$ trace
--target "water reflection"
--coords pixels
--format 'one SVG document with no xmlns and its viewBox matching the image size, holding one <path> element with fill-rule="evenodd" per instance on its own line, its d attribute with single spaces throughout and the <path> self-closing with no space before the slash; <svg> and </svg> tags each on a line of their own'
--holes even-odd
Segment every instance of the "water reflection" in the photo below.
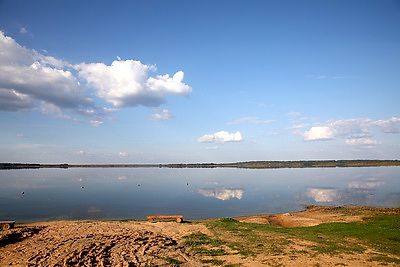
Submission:
<svg viewBox="0 0 400 267">
<path fill-rule="evenodd" d="M 400 167 L 373 167 L 369 168 L 273 169 L 229 169 L 217 168 L 213 169 L 115 168 L 98 169 L 94 168 L 21 170 L 0 170 L 0 220 L 32 221 L 64 219 L 144 219 L 149 215 L 182 214 L 187 220 L 291 212 L 303 210 L 305 206 L 314 204 L 325 205 L 362 205 L 382 207 L 395 207 L 400 205 Z"/>
<path fill-rule="evenodd" d="M 367 178 L 367 179 L 359 181 L 353 181 L 348 185 L 350 189 L 351 188 L 357 188 L 368 189 L 380 186 L 385 184 L 385 182 L 381 181 L 380 181 L 376 178 Z"/>
<path fill-rule="evenodd" d="M 372 203 L 376 202 L 377 193 L 378 193 L 377 187 L 385 185 L 385 182 L 374 177 L 364 178 L 361 176 L 347 184 L 347 188 L 329 187 L 331 188 L 317 187 L 308 187 L 304 195 L 307 197 L 312 198 L 315 202 L 320 203 L 331 203 L 334 205 L 369 205 Z"/>
<path fill-rule="evenodd" d="M 213 197 L 222 200 L 228 200 L 232 198 L 242 199 L 244 191 L 245 190 L 239 189 L 229 189 L 222 187 L 216 187 L 218 188 L 206 189 L 198 189 L 197 192 L 198 193 L 206 197 Z"/>
<path fill-rule="evenodd" d="M 340 199 L 341 192 L 337 189 L 325 188 L 307 188 L 306 194 L 305 195 L 313 199 L 317 202 L 332 202 L 332 201 Z"/>
<path fill-rule="evenodd" d="M 376 190 L 370 189 L 342 189 L 344 190 L 336 189 L 314 188 L 307 188 L 305 196 L 312 198 L 316 202 L 320 204 L 343 205 L 370 205 L 374 203 L 376 199 Z"/>
</svg>

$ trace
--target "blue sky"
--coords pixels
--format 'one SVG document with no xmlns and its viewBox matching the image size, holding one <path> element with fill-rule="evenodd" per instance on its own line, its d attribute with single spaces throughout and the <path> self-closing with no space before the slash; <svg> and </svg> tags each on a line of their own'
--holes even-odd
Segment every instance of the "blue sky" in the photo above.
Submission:
<svg viewBox="0 0 400 267">
<path fill-rule="evenodd" d="M 400 1 L 200 1 L 40 1 L 0 0 L 0 162 L 77 163 L 142 163 L 221 162 L 260 160 L 348 159 L 400 159 Z"/>
</svg>

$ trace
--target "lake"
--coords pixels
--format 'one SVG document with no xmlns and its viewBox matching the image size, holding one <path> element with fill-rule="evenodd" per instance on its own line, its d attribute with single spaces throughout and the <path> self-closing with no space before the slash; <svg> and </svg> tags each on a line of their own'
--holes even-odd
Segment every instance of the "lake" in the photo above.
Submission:
<svg viewBox="0 0 400 267">
<path fill-rule="evenodd" d="M 144 219 L 149 215 L 184 215 L 184 219 L 202 219 L 291 212 L 303 210 L 307 205 L 318 205 L 341 206 L 350 205 L 384 207 L 400 207 L 400 167 L 364 167 L 362 168 L 313 168 L 291 169 L 247 169 L 225 168 L 204 169 L 200 168 L 191 169 L 163 168 L 85 168 L 0 170 L 0 220 L 15 220 L 19 222 L 28 222 L 54 220 L 99 219 L 103 220 Z"/>
</svg>

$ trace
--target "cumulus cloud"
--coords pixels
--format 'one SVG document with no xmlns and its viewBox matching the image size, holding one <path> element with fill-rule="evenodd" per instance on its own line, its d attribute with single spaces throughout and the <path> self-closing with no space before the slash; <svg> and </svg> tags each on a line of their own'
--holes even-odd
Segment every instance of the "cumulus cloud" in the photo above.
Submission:
<svg viewBox="0 0 400 267">
<path fill-rule="evenodd" d="M 158 121 L 162 120 L 166 120 L 173 117 L 172 113 L 168 110 L 166 109 L 164 109 L 154 114 L 152 114 L 152 119 Z"/>
<path fill-rule="evenodd" d="M 304 140 L 308 141 L 323 140 L 333 139 L 339 137 L 347 138 L 346 143 L 350 145 L 376 145 L 381 143 L 377 141 L 369 138 L 373 135 L 373 128 L 377 128 L 386 133 L 400 133 L 400 118 L 394 117 L 386 120 L 379 120 L 375 121 L 371 119 L 350 119 L 327 122 L 325 126 L 315 126 L 311 128 L 303 133 Z"/>
<path fill-rule="evenodd" d="M 241 189 L 227 189 L 223 187 L 219 187 L 221 188 L 207 189 L 201 189 L 197 190 L 198 193 L 206 197 L 213 197 L 222 200 L 228 200 L 232 198 L 242 199 L 244 191 Z"/>
<path fill-rule="evenodd" d="M 23 99 L 21 95 L 35 99 L 46 101 L 57 105 L 61 107 L 75 107 L 81 105 L 88 105 L 91 100 L 84 96 L 85 91 L 80 85 L 78 81 L 70 71 L 61 68 L 68 65 L 67 63 L 52 57 L 42 55 L 36 51 L 27 49 L 21 46 L 13 39 L 5 35 L 0 30 L 0 87 L 3 91 L 7 90 L 15 95 L 19 94 L 20 98 Z"/>
<path fill-rule="evenodd" d="M 156 66 L 143 64 L 139 61 L 129 60 L 124 61 L 119 58 L 110 65 L 102 63 L 82 63 L 74 65 L 62 60 L 49 56 L 44 55 L 34 50 L 23 47 L 12 38 L 5 35 L 4 32 L 0 31 L 0 111 L 19 112 L 25 112 L 33 110 L 39 110 L 48 115 L 58 118 L 80 121 L 76 116 L 88 117 L 90 123 L 94 126 L 101 125 L 105 119 L 113 119 L 108 113 L 116 111 L 116 108 L 98 107 L 95 103 L 95 95 L 116 107 L 133 107 L 138 105 L 156 107 L 165 102 L 165 96 L 171 94 L 184 96 L 191 92 L 191 87 L 183 83 L 184 73 L 180 70 L 171 77 L 167 74 L 150 77 L 148 73 L 156 70 Z"/>
<path fill-rule="evenodd" d="M 304 132 L 304 138 L 306 141 L 315 140 L 328 140 L 334 138 L 334 134 L 332 130 L 328 127 L 313 127 L 308 131 Z"/>
<path fill-rule="evenodd" d="M 32 110 L 34 107 L 33 99 L 28 95 L 20 93 L 13 89 L 7 88 L 0 88 L 0 110 L 5 111 L 23 111 L 21 112 Z"/>
<path fill-rule="evenodd" d="M 142 64 L 140 61 L 130 60 L 115 60 L 109 66 L 103 63 L 89 63 L 91 64 L 82 63 L 75 66 L 79 72 L 79 76 L 87 81 L 89 85 L 97 90 L 97 95 L 113 105 L 117 107 L 132 107 L 140 105 L 145 106 L 156 107 L 165 102 L 165 95 L 170 94 L 185 95 L 191 92 L 191 87 L 183 83 L 184 73 L 180 70 L 171 77 L 167 74 L 154 77 L 148 77 L 148 72 L 156 70 L 155 66 Z"/>
<path fill-rule="evenodd" d="M 222 131 L 212 134 L 207 134 L 197 139 L 197 142 L 204 143 L 218 143 L 235 142 L 239 142 L 243 140 L 241 133 L 238 131 L 235 133 L 230 133 L 226 131 Z"/>
<path fill-rule="evenodd" d="M 0 110 L 5 111 L 28 111 L 34 109 L 38 106 L 47 105 L 52 105 L 61 108 L 69 108 L 73 109 L 82 106 L 92 106 L 92 100 L 85 95 L 85 90 L 70 70 L 66 69 L 69 65 L 65 62 L 52 57 L 42 55 L 34 50 L 30 50 L 20 45 L 12 38 L 4 35 L 0 30 L 0 93 L 1 97 L 0 104 Z M 42 110 L 48 110 L 44 106 Z"/>
</svg>

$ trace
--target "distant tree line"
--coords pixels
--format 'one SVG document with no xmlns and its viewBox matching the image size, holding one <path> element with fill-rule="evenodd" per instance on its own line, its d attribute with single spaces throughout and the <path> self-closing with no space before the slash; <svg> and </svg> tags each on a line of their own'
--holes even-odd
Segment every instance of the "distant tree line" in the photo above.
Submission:
<svg viewBox="0 0 400 267">
<path fill-rule="evenodd" d="M 65 164 L 40 164 L 18 163 L 0 163 L 0 169 L 28 169 L 51 168 L 127 168 L 148 167 L 171 168 L 257 168 L 261 169 L 268 168 L 313 168 L 336 167 L 360 167 L 383 166 L 400 166 L 400 160 L 307 160 L 303 161 L 255 161 L 231 163 L 193 163 L 163 164 L 71 164 L 73 165 Z"/>
</svg>

